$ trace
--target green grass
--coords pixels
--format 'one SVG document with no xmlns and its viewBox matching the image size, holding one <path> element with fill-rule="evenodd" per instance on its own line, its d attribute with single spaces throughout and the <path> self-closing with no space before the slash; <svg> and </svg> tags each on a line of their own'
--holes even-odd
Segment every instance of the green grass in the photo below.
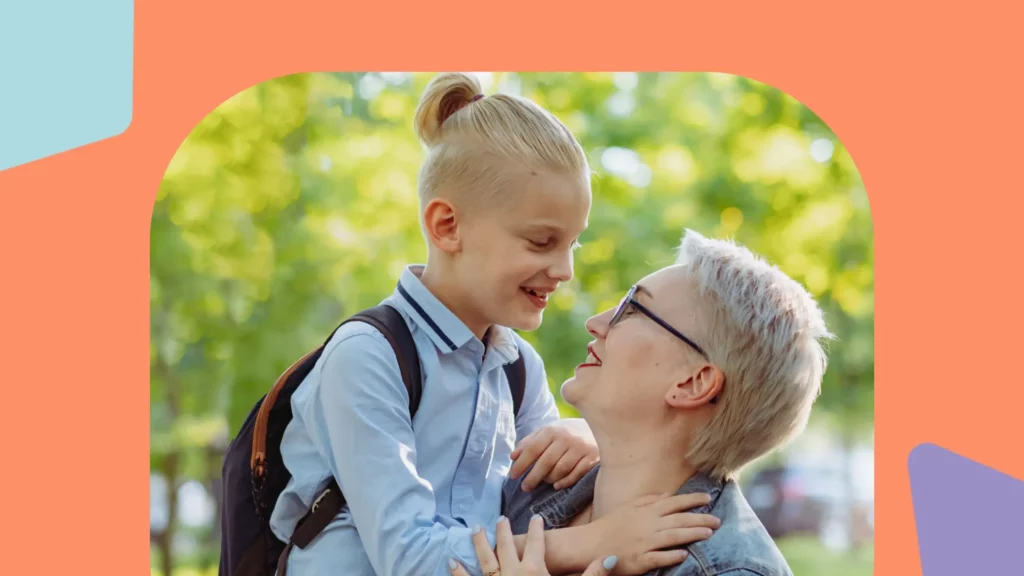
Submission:
<svg viewBox="0 0 1024 576">
<path fill-rule="evenodd" d="M 873 576 L 874 554 L 873 546 L 868 546 L 855 552 L 834 552 L 826 548 L 819 542 L 812 538 L 786 538 L 776 542 L 790 566 L 795 576 Z"/>
</svg>

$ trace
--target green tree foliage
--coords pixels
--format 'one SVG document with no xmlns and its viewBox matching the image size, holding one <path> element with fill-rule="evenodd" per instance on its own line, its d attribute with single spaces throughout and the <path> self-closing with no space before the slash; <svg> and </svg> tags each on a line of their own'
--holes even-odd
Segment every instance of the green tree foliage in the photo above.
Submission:
<svg viewBox="0 0 1024 576">
<path fill-rule="evenodd" d="M 429 75 L 328 73 L 285 76 L 245 90 L 219 106 L 194 129 L 171 160 L 157 197 L 151 232 L 151 298 L 152 466 L 177 483 L 188 477 L 211 483 L 219 474 L 219 461 L 211 455 L 233 435 L 254 403 L 290 363 L 323 340 L 345 315 L 375 304 L 390 293 L 404 264 L 425 260 L 426 248 L 417 223 L 416 173 L 424 154 L 412 131 L 412 114 Z M 685 226 L 710 236 L 736 238 L 804 284 L 819 299 L 835 334 L 818 412 L 852 435 L 870 429 L 873 418 L 873 231 L 866 195 L 852 160 L 824 122 L 799 102 L 767 85 L 725 74 L 493 74 L 490 89 L 528 96 L 560 117 L 580 137 L 594 168 L 594 206 L 576 263 L 576 278 L 558 291 L 539 331 L 525 334 L 544 357 L 554 393 L 584 355 L 589 336 L 582 325 L 591 314 L 613 306 L 632 282 L 673 260 Z M 564 415 L 574 415 L 573 408 L 560 404 Z"/>
</svg>

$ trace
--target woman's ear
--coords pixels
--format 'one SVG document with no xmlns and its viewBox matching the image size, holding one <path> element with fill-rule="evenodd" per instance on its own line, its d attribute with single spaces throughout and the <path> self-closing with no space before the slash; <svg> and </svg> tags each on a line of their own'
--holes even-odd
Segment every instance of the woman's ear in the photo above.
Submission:
<svg viewBox="0 0 1024 576">
<path fill-rule="evenodd" d="M 681 409 L 695 409 L 708 404 L 714 404 L 724 390 L 725 380 L 724 374 L 718 367 L 711 364 L 702 364 L 695 367 L 687 378 L 674 384 L 666 395 L 666 402 L 671 406 Z"/>
<path fill-rule="evenodd" d="M 424 226 L 427 238 L 430 243 L 446 253 L 457 253 L 461 248 L 461 243 L 458 223 L 458 213 L 455 206 L 450 202 L 442 198 L 434 198 L 424 207 Z"/>
</svg>

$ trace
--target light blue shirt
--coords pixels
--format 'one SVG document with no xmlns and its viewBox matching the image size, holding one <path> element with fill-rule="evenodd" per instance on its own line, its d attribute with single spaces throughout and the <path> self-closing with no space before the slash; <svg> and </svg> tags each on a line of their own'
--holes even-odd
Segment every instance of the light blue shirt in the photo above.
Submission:
<svg viewBox="0 0 1024 576">
<path fill-rule="evenodd" d="M 511 466 L 510 454 L 518 439 L 560 418 L 540 357 L 529 344 L 508 328 L 493 327 L 487 347 L 421 283 L 419 265 L 406 267 L 393 294 L 383 302 L 395 306 L 407 321 L 418 350 L 424 379 L 421 401 L 415 417 L 410 420 L 407 395 L 394 353 L 382 333 L 364 323 L 350 323 L 342 327 L 326 346 L 323 355 L 292 397 L 293 419 L 285 431 L 281 445 L 283 461 L 293 477 L 279 499 L 271 518 L 272 531 L 285 542 L 333 473 L 349 504 L 306 549 L 292 550 L 287 573 L 297 576 L 344 575 L 412 576 L 450 574 L 446 562 L 453 557 L 475 576 L 482 574 L 471 540 L 471 526 L 482 525 L 492 543 L 501 505 L 502 488 Z M 518 358 L 517 345 L 525 356 L 526 388 L 518 419 L 513 417 L 513 399 L 502 367 Z"/>
</svg>

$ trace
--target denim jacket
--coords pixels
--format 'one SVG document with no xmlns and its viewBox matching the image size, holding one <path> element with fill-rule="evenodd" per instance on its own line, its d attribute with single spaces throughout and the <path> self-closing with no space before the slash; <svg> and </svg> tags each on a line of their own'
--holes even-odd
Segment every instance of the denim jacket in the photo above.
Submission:
<svg viewBox="0 0 1024 576">
<path fill-rule="evenodd" d="M 711 496 L 711 503 L 690 512 L 714 515 L 721 520 L 721 527 L 708 539 L 686 546 L 689 553 L 683 563 L 650 572 L 647 576 L 793 576 L 783 556 L 747 502 L 735 481 L 719 482 L 699 473 L 686 482 L 676 494 L 705 492 Z M 503 512 L 510 522 L 514 534 L 526 534 L 532 515 L 537 514 L 543 518 L 546 530 L 565 527 L 592 502 L 599 466 L 593 469 L 574 486 L 557 492 L 550 484 L 541 484 L 529 493 L 522 491 L 520 485 L 526 474 L 517 479 L 508 478 L 503 488 Z"/>
</svg>

